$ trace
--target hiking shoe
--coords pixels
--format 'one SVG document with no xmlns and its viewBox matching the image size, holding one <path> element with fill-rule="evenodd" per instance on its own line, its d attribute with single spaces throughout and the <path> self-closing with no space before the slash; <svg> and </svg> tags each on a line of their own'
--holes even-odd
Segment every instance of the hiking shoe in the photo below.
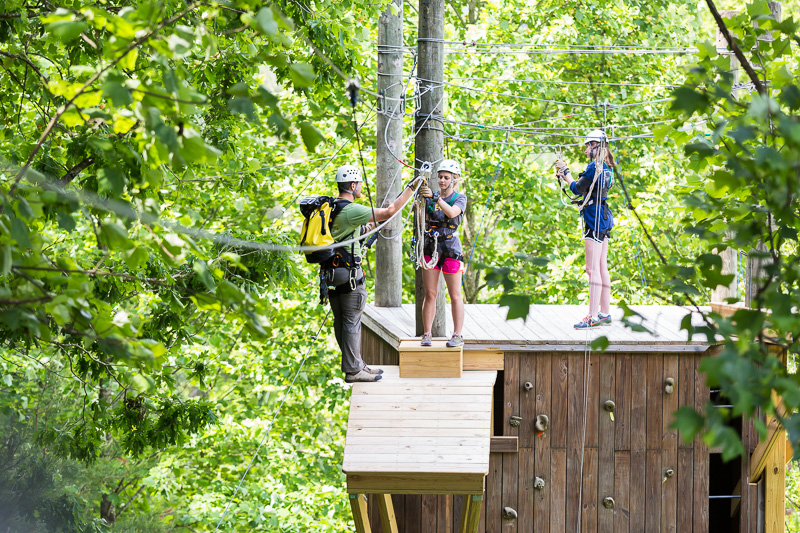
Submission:
<svg viewBox="0 0 800 533">
<path fill-rule="evenodd" d="M 429 347 L 432 346 L 431 334 L 430 333 L 426 333 L 422 335 L 421 340 L 421 346 L 425 347 Z"/>
<path fill-rule="evenodd" d="M 375 382 L 379 381 L 383 377 L 379 374 L 371 374 L 363 369 L 355 374 L 345 374 L 345 383 L 366 382 Z"/>
<path fill-rule="evenodd" d="M 368 366 L 364 366 L 362 370 L 372 375 L 378 375 L 383 374 L 384 371 L 381 369 L 373 369 Z"/>
<path fill-rule="evenodd" d="M 446 346 L 449 347 L 456 347 L 463 346 L 464 342 L 463 338 L 461 335 L 457 334 L 454 333 L 451 338 L 451 339 L 446 342 Z"/>
<path fill-rule="evenodd" d="M 576 329 L 586 329 L 594 327 L 598 325 L 597 320 L 590 315 L 587 315 L 583 320 L 573 326 Z"/>
<path fill-rule="evenodd" d="M 610 326 L 612 322 L 611 316 L 612 315 L 608 314 L 599 313 L 598 316 L 597 320 L 595 322 L 596 325 Z"/>
</svg>

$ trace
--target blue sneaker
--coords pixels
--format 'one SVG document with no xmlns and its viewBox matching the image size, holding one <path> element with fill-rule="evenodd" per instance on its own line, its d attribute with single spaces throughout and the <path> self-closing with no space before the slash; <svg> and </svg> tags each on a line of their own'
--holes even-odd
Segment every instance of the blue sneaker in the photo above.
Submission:
<svg viewBox="0 0 800 533">
<path fill-rule="evenodd" d="M 587 315 L 583 320 L 573 326 L 576 329 L 588 329 L 594 327 L 598 325 L 597 320 L 590 315 Z"/>
<path fill-rule="evenodd" d="M 456 347 L 463 346 L 464 342 L 463 338 L 461 335 L 457 334 L 454 333 L 451 338 L 451 339 L 446 342 L 446 346 L 449 347 Z"/>
<path fill-rule="evenodd" d="M 608 314 L 599 313 L 598 316 L 597 320 L 595 322 L 596 325 L 610 326 L 612 322 L 611 316 L 612 315 Z"/>
<path fill-rule="evenodd" d="M 431 334 L 429 333 L 425 333 L 421 338 L 421 343 L 420 341 L 421 346 L 425 347 L 429 347 L 432 346 Z"/>
</svg>

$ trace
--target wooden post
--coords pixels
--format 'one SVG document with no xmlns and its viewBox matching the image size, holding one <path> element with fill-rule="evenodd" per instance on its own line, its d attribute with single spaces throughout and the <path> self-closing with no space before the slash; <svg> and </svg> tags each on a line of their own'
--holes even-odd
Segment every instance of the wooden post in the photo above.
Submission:
<svg viewBox="0 0 800 533">
<path fill-rule="evenodd" d="M 469 525 L 468 523 L 470 515 L 470 509 L 472 505 L 472 496 L 467 493 L 464 497 L 464 502 L 462 510 L 461 519 L 459 526 L 459 533 L 468 533 L 468 529 Z"/>
<path fill-rule="evenodd" d="M 733 86 L 739 84 L 739 65 L 738 61 L 731 51 L 727 49 L 727 41 L 721 31 L 717 30 L 716 45 L 718 53 L 723 54 L 729 54 L 730 58 L 730 67 L 733 78 Z M 738 266 L 738 250 L 730 247 L 722 251 L 715 251 L 722 258 L 722 273 L 727 275 L 736 274 L 736 270 Z M 733 298 L 737 297 L 736 276 L 728 286 L 718 286 L 711 291 L 711 302 L 718 302 L 725 303 L 727 298 Z M 719 12 L 723 18 L 733 18 L 739 15 L 737 11 L 728 10 Z M 733 236 L 729 229 L 726 233 L 726 240 L 731 241 Z M 736 100 L 738 97 L 738 89 L 732 90 L 732 95 Z"/>
<path fill-rule="evenodd" d="M 348 494 L 351 507 L 353 513 L 354 521 L 357 533 L 371 533 L 371 529 L 367 509 L 367 504 L 365 496 L 362 494 L 352 494 Z"/>
<path fill-rule="evenodd" d="M 478 533 L 479 529 L 480 510 L 483 499 L 483 495 L 467 495 L 466 498 L 472 500 L 470 505 L 469 512 L 467 519 L 468 528 L 466 529 L 467 533 Z"/>
<path fill-rule="evenodd" d="M 377 85 L 379 97 L 377 118 L 376 143 L 377 154 L 376 163 L 377 202 L 384 206 L 393 201 L 402 190 L 403 176 L 400 164 L 392 154 L 397 154 L 399 158 L 403 152 L 403 120 L 391 120 L 389 115 L 404 112 L 403 57 L 401 49 L 403 45 L 403 0 L 393 0 L 379 18 L 378 39 L 378 80 Z M 376 243 L 375 292 L 375 305 L 381 307 L 399 307 L 402 303 L 402 243 L 403 217 L 398 215 L 382 231 Z M 397 16 L 392 13 L 393 7 L 397 10 Z"/>
<path fill-rule="evenodd" d="M 383 533 L 398 533 L 398 528 L 392 500 L 390 494 L 377 494 L 376 497 L 378 504 L 379 511 Z"/>
<path fill-rule="evenodd" d="M 762 253 L 767 252 L 767 248 L 761 240 L 755 248 L 750 250 L 748 254 L 746 280 L 744 300 L 747 307 L 754 307 L 754 300 L 761 284 L 764 282 L 764 268 L 767 263 L 768 259 L 757 258 L 752 256 L 753 252 Z M 770 11 L 773 18 L 780 21 L 782 14 L 782 4 L 779 2 L 769 2 Z M 771 34 L 758 37 L 762 41 L 771 41 L 775 38 Z"/>
<path fill-rule="evenodd" d="M 420 95 L 420 106 L 415 115 L 415 166 L 419 169 L 424 162 L 433 162 L 441 160 L 444 152 L 443 137 L 443 123 L 435 117 L 442 115 L 444 90 L 442 83 L 444 66 L 444 22 L 445 0 L 419 0 L 418 51 L 418 72 Z M 441 275 L 436 306 L 436 312 L 431 332 L 433 336 L 446 336 L 445 305 L 445 286 L 444 281 Z M 416 334 L 420 336 L 423 332 L 422 317 L 422 305 L 424 297 L 422 278 L 422 271 L 418 269 L 415 274 L 416 324 Z M 437 163 L 433 169 L 428 186 L 433 190 L 439 190 L 436 177 Z"/>
</svg>

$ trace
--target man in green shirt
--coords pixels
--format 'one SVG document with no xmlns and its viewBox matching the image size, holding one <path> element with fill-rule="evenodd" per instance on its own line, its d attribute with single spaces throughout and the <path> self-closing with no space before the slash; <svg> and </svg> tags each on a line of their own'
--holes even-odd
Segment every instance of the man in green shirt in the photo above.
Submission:
<svg viewBox="0 0 800 533">
<path fill-rule="evenodd" d="M 336 255 L 333 262 L 329 298 L 334 319 L 335 336 L 342 353 L 341 369 L 345 374 L 345 381 L 349 383 L 358 382 L 372 382 L 380 380 L 382 371 L 369 368 L 363 361 L 360 351 L 361 343 L 361 319 L 367 298 L 364 275 L 361 265 L 361 241 L 354 241 L 336 249 Z M 331 228 L 333 237 L 336 242 L 344 242 L 358 237 L 362 232 L 362 226 L 375 223 L 389 219 L 405 205 L 413 193 L 413 182 L 387 207 L 375 208 L 373 217 L 373 210 L 369 207 L 353 203 L 355 199 L 362 197 L 363 179 L 358 167 L 351 165 L 344 165 L 337 170 L 336 179 L 339 193 L 335 203 L 346 203 L 333 220 Z"/>
</svg>

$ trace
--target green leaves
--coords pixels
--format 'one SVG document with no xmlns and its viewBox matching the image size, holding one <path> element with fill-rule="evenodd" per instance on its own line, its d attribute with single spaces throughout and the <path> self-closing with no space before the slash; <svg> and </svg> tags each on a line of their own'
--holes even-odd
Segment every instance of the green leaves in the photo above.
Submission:
<svg viewBox="0 0 800 533">
<path fill-rule="evenodd" d="M 306 63 L 294 63 L 289 66 L 289 71 L 290 77 L 294 85 L 298 88 L 308 88 L 312 86 L 316 78 L 316 75 L 312 66 Z"/>
<path fill-rule="evenodd" d="M 255 26 L 258 31 L 264 35 L 273 36 L 278 32 L 278 25 L 276 21 L 271 7 L 264 7 L 260 9 L 255 18 Z"/>
<path fill-rule="evenodd" d="M 300 123 L 301 136 L 304 143 L 309 152 L 314 152 L 316 148 L 320 143 L 324 142 L 324 138 L 320 131 L 312 124 L 304 121 Z"/>
<path fill-rule="evenodd" d="M 671 106 L 671 110 L 676 111 L 683 111 L 686 116 L 690 116 L 696 113 L 701 114 L 708 108 L 709 101 L 706 95 L 691 88 L 686 86 L 677 88 L 673 93 L 673 100 Z"/>
<path fill-rule="evenodd" d="M 526 318 L 530 312 L 531 301 L 529 296 L 525 295 L 507 294 L 503 294 L 498 301 L 498 305 L 509 308 L 508 309 L 506 320 L 512 320 L 518 318 Z"/>
</svg>

